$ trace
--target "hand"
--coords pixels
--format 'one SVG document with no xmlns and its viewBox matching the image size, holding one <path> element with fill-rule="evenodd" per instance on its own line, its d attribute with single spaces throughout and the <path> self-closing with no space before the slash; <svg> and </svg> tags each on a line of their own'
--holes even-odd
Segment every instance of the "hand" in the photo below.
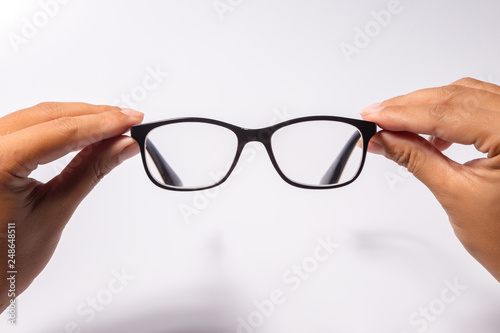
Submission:
<svg viewBox="0 0 500 333">
<path fill-rule="evenodd" d="M 13 270 L 8 266 L 8 223 L 15 223 L 15 243 L 16 297 L 24 291 L 48 263 L 59 241 L 63 229 L 79 204 L 96 185 L 100 179 L 123 161 L 139 152 L 138 144 L 131 137 L 121 136 L 133 125 L 140 123 L 144 114 L 131 110 L 122 110 L 117 107 L 92 105 L 80 103 L 43 103 L 36 106 L 15 112 L 0 119 L 0 314 L 9 305 L 7 271 Z M 53 161 L 75 150 L 81 150 L 77 155 L 60 174 L 45 184 L 29 178 L 30 173 L 40 165 Z"/>
<path fill-rule="evenodd" d="M 485 267 L 496 279 L 500 282 L 500 87 L 495 85 L 471 79 L 462 79 L 448 86 L 422 90 L 388 100 L 367 108 L 361 113 L 364 119 L 375 122 L 384 130 L 376 134 L 370 142 L 369 151 L 382 154 L 406 168 L 428 187 L 439 201 L 447 213 L 455 233 L 469 253 Z M 442 154 L 452 143 L 471 145 L 488 157 L 470 161 L 464 164 L 459 164 Z M 417 134 L 431 134 L 430 141 L 426 140 Z"/>
</svg>

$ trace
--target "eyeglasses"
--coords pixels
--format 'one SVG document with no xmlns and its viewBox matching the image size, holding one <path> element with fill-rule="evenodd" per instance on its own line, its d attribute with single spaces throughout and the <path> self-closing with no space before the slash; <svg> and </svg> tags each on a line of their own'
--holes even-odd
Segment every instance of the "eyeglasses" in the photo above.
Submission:
<svg viewBox="0 0 500 333">
<path fill-rule="evenodd" d="M 144 167 L 148 176 L 153 183 L 164 189 L 180 191 L 192 191 L 212 188 L 224 182 L 234 169 L 245 145 L 253 141 L 259 141 L 264 145 L 274 167 L 283 180 L 296 187 L 308 189 L 327 189 L 340 187 L 352 183 L 360 174 L 365 161 L 368 143 L 377 131 L 375 123 L 353 119 L 331 116 L 311 116 L 293 119 L 260 129 L 248 129 L 239 127 L 217 120 L 202 118 L 179 118 L 132 126 L 131 135 L 139 144 Z"/>
</svg>

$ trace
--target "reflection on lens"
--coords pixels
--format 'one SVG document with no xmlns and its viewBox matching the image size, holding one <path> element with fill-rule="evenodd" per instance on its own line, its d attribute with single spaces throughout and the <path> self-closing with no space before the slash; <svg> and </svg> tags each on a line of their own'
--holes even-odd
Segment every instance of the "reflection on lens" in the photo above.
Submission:
<svg viewBox="0 0 500 333">
<path fill-rule="evenodd" d="M 156 128 L 149 133 L 146 140 L 147 159 L 146 159 L 148 170 L 155 180 L 161 184 L 179 188 L 194 189 L 206 187 L 216 184 L 224 178 L 235 157 L 237 149 L 237 137 L 231 130 L 217 125 L 198 122 L 184 122 L 169 124 Z"/>
<path fill-rule="evenodd" d="M 281 128 L 273 134 L 271 141 L 272 148 L 277 164 L 284 175 L 293 182 L 311 186 L 326 186 L 346 183 L 355 178 L 361 166 L 363 154 L 361 134 L 357 128 L 349 124 L 332 121 L 317 120 L 297 123 Z"/>
</svg>

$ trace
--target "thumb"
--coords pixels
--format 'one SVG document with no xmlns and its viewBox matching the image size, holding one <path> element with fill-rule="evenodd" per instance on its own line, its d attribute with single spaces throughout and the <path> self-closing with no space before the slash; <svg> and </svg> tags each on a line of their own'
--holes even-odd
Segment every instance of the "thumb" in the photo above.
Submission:
<svg viewBox="0 0 500 333">
<path fill-rule="evenodd" d="M 68 219 L 80 203 L 92 190 L 99 182 L 102 178 L 125 160 L 139 153 L 140 149 L 136 141 L 129 137 L 125 136 L 114 137 L 86 147 L 78 153 L 59 175 L 46 184 L 48 190 L 44 199 L 45 205 L 50 206 L 65 215 L 69 214 Z"/>
<path fill-rule="evenodd" d="M 408 132 L 394 132 L 383 130 L 375 135 L 370 141 L 369 151 L 383 155 L 406 168 L 418 179 L 427 186 L 440 201 L 449 193 L 453 193 L 453 182 L 450 178 L 454 176 L 459 165 L 444 155 L 435 147 L 424 138 L 414 133 Z"/>
</svg>

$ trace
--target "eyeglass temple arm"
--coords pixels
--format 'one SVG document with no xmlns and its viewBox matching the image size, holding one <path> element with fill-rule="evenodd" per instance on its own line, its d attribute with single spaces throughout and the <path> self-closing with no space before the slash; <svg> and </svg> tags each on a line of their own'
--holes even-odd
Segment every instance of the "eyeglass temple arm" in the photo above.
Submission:
<svg viewBox="0 0 500 333">
<path fill-rule="evenodd" d="M 356 146 L 358 141 L 361 137 L 361 135 L 357 130 L 345 145 L 339 155 L 332 164 L 322 178 L 320 182 L 321 185 L 327 185 L 334 184 L 338 183 L 352 152 Z"/>
<path fill-rule="evenodd" d="M 148 153 L 151 157 L 161 176 L 166 185 L 177 186 L 182 186 L 182 183 L 178 176 L 172 169 L 159 152 L 155 146 L 150 139 L 146 139 L 146 149 Z"/>
</svg>

